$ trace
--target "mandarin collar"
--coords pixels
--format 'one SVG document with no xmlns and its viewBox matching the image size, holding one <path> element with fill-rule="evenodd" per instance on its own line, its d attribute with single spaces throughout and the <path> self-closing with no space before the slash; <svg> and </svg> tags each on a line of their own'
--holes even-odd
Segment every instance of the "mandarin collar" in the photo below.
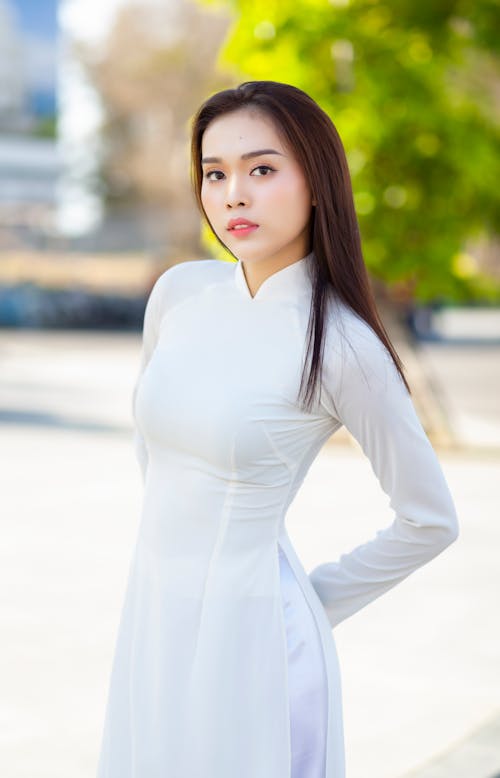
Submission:
<svg viewBox="0 0 500 778">
<path fill-rule="evenodd" d="M 310 293 L 312 286 L 312 265 L 314 261 L 314 253 L 312 251 L 304 257 L 274 272 L 264 280 L 254 296 L 251 295 L 243 270 L 242 261 L 237 261 L 234 273 L 235 283 L 244 298 L 255 304 L 265 301 L 283 300 L 292 301 L 298 299 L 301 295 Z"/>
</svg>

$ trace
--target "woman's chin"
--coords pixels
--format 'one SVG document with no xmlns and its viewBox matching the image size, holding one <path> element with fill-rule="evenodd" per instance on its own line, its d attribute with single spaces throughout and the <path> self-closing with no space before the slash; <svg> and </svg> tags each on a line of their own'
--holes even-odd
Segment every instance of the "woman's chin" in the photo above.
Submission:
<svg viewBox="0 0 500 778">
<path fill-rule="evenodd" d="M 261 244 L 257 245 L 255 242 L 252 246 L 249 242 L 242 241 L 235 245 L 232 243 L 228 245 L 229 249 L 239 260 L 248 261 L 261 261 L 263 258 L 272 254 L 272 249 Z"/>
</svg>

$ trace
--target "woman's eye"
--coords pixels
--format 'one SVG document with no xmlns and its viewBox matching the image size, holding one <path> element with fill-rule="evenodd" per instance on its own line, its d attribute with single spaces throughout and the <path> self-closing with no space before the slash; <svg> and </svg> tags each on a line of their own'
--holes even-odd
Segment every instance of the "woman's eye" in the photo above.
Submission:
<svg viewBox="0 0 500 778">
<path fill-rule="evenodd" d="M 224 172 L 220 170 L 212 170 L 205 173 L 205 178 L 210 181 L 216 181 L 221 180 L 224 176 Z M 259 176 L 266 176 L 270 172 L 274 172 L 274 170 L 271 166 L 267 165 L 259 165 L 251 171 L 253 175 L 256 171 L 260 171 L 256 174 Z"/>
<path fill-rule="evenodd" d="M 267 165 L 260 165 L 253 170 L 252 173 L 257 170 L 263 171 L 261 170 L 269 171 L 273 172 L 274 170 L 273 168 Z M 263 175 L 267 175 L 267 171 L 266 173 Z M 262 175 L 262 173 L 259 173 L 259 175 Z"/>
<path fill-rule="evenodd" d="M 222 171 L 216 170 L 211 170 L 213 171 L 209 171 L 205 174 L 205 178 L 206 178 L 209 180 L 221 180 L 218 178 L 216 178 L 214 179 L 210 177 L 214 174 L 220 174 L 221 176 L 223 175 Z"/>
</svg>

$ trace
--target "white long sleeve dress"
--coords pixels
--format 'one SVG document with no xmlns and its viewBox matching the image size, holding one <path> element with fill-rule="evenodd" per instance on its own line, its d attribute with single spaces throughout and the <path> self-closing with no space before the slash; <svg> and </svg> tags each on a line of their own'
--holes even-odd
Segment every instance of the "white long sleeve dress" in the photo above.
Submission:
<svg viewBox="0 0 500 778">
<path fill-rule="evenodd" d="M 149 297 L 144 320 L 142 359 L 133 398 L 136 449 L 144 477 L 144 495 L 136 545 L 133 552 L 112 667 L 97 778 L 345 778 L 340 674 L 332 628 L 440 553 L 458 536 L 455 508 L 441 468 L 404 385 L 385 347 L 367 324 L 333 295 L 328 307 L 321 396 L 310 413 L 302 412 L 297 403 L 311 296 L 312 253 L 268 277 L 252 298 L 241 264 L 202 259 L 177 265 L 162 273 Z M 392 521 L 364 544 L 306 573 L 290 541 L 285 524 L 287 510 L 324 442 L 344 424 L 359 442 L 394 510 Z M 332 539 L 337 518 L 332 514 Z"/>
</svg>

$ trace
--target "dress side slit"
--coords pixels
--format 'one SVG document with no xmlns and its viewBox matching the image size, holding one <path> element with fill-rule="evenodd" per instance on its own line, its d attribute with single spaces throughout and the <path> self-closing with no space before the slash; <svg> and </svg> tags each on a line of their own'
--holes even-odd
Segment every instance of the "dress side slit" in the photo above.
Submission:
<svg viewBox="0 0 500 778">
<path fill-rule="evenodd" d="M 314 618 L 284 552 L 279 546 L 280 580 L 282 601 L 287 639 L 288 672 L 289 684 L 291 752 L 291 778 L 325 778 L 325 760 L 327 729 L 327 682 L 320 639 Z"/>
</svg>

